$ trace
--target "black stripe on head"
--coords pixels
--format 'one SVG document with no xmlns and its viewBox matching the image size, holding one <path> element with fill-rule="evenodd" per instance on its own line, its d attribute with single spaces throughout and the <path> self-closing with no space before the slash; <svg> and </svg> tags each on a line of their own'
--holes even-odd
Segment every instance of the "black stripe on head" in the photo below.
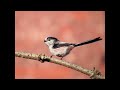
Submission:
<svg viewBox="0 0 120 90">
<path fill-rule="evenodd" d="M 54 37 L 48 37 L 47 40 L 50 41 L 52 39 L 56 41 L 60 41 L 56 38 Z"/>
</svg>

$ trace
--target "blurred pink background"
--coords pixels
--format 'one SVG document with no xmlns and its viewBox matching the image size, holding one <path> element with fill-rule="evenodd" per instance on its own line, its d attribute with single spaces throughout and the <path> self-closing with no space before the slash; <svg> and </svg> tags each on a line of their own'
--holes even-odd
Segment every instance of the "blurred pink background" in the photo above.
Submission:
<svg viewBox="0 0 120 90">
<path fill-rule="evenodd" d="M 15 51 L 21 51 L 31 53 L 40 54 L 42 53 L 49 56 L 51 55 L 49 51 L 47 46 L 43 42 L 46 37 L 50 36 L 55 37 L 62 41 L 74 43 L 78 43 L 81 42 L 98 37 L 102 37 L 100 38 L 104 39 L 98 42 L 86 45 L 73 49 L 71 53 L 62 59 L 64 60 L 81 66 L 88 69 L 93 69 L 93 67 L 96 67 L 104 76 L 105 74 L 105 12 L 103 11 L 16 11 L 15 14 Z M 89 77 L 88 76 L 84 74 L 68 68 L 48 62 L 42 63 L 38 61 L 31 60 L 15 57 L 15 78 L 18 79 L 89 79 Z M 54 58 L 60 58 L 55 56 L 54 56 Z"/>
</svg>

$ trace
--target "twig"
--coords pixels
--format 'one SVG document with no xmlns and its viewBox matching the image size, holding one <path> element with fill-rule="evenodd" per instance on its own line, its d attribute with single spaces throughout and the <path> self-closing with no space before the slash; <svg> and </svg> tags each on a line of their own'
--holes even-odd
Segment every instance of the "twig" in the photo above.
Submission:
<svg viewBox="0 0 120 90">
<path fill-rule="evenodd" d="M 43 63 L 44 62 L 46 61 L 49 62 L 61 65 L 75 70 L 85 74 L 89 76 L 90 76 L 91 79 L 105 79 L 105 77 L 101 75 L 101 74 L 97 69 L 96 71 L 94 66 L 93 70 L 89 70 L 84 68 L 79 65 L 73 64 L 66 61 L 53 58 L 46 56 L 42 54 L 34 54 L 22 52 L 15 52 L 15 57 L 20 57 L 28 59 L 37 60 Z"/>
</svg>

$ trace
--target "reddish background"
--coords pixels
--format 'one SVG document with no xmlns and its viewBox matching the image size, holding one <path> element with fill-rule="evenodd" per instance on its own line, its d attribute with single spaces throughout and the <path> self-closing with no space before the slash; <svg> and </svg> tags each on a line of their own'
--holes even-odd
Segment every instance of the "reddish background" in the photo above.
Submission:
<svg viewBox="0 0 120 90">
<path fill-rule="evenodd" d="M 55 37 L 63 41 L 77 43 L 91 39 L 98 37 L 102 37 L 100 38 L 104 39 L 98 42 L 83 46 L 73 49 L 73 51 L 67 56 L 62 59 L 68 61 L 70 61 L 69 62 L 83 66 L 85 68 L 91 69 L 94 67 L 102 72 L 103 75 L 105 75 L 105 12 L 103 11 L 16 11 L 15 14 L 15 51 L 20 51 L 39 54 L 44 53 L 44 54 L 49 56 L 51 55 L 49 51 L 47 46 L 45 45 L 43 41 L 46 37 L 50 36 Z M 16 57 L 15 60 L 15 78 L 18 79 L 24 79 L 22 78 L 29 79 L 79 79 L 89 79 L 89 77 L 88 76 L 76 71 L 62 66 L 47 62 L 43 63 L 41 63 L 37 61 L 20 58 Z M 54 57 L 57 58 L 59 57 Z"/>
</svg>

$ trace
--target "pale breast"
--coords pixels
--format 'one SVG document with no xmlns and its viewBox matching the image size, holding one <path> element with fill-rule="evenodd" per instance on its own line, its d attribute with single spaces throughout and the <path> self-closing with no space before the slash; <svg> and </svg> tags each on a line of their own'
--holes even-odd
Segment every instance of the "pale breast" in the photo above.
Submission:
<svg viewBox="0 0 120 90">
<path fill-rule="evenodd" d="M 51 48 L 50 47 L 50 52 L 54 55 L 61 57 L 66 56 L 68 53 L 69 55 L 69 52 L 75 47 L 71 45 L 72 46 L 66 47 L 54 48 L 55 49 Z"/>
</svg>

